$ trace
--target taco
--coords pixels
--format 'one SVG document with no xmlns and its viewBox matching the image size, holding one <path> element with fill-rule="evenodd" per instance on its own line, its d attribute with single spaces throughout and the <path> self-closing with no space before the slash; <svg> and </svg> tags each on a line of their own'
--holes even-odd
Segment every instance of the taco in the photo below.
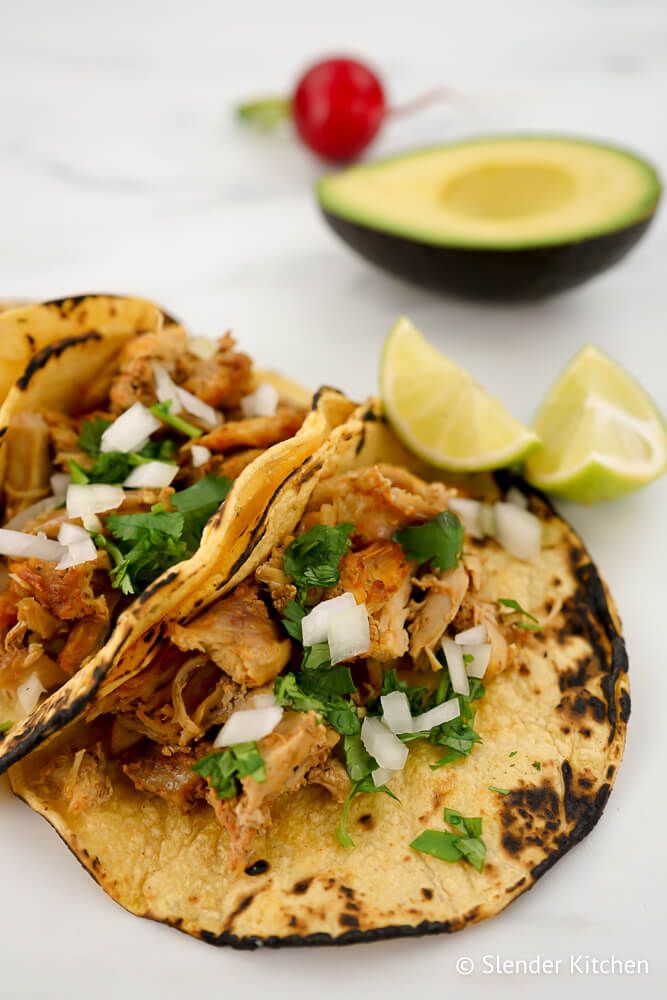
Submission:
<svg viewBox="0 0 667 1000">
<path fill-rule="evenodd" d="M 1 373 L 0 442 L 0 505 L 4 514 L 0 531 L 0 553 L 7 558 L 5 576 L 0 585 L 0 724 L 6 733 L 1 753 L 25 752 L 41 735 L 32 723 L 41 701 L 60 689 L 86 665 L 109 660 L 119 619 L 153 587 L 165 591 L 165 575 L 197 552 L 206 523 L 224 501 L 234 480 L 269 447 L 293 436 L 301 426 L 311 398 L 305 390 L 277 376 L 258 373 L 227 333 L 216 342 L 189 337 L 185 329 L 150 302 L 107 296 L 90 296 L 5 311 L 0 316 Z M 279 481 L 281 470 L 276 466 L 276 481 L 266 472 L 269 488 Z"/>
<path fill-rule="evenodd" d="M 629 709 L 627 661 L 616 610 L 582 542 L 541 496 L 510 476 L 482 475 L 454 482 L 420 464 L 395 440 L 374 402 L 354 412 L 296 467 L 265 511 L 245 560 L 224 578 L 216 573 L 182 595 L 161 618 L 158 642 L 95 696 L 56 738 L 9 771 L 14 790 L 49 821 L 101 886 L 132 913 L 163 921 L 209 942 L 244 947 L 337 943 L 452 931 L 493 915 L 530 887 L 597 823 L 621 760 Z M 210 533 L 207 556 L 215 566 L 226 535 Z"/>
</svg>

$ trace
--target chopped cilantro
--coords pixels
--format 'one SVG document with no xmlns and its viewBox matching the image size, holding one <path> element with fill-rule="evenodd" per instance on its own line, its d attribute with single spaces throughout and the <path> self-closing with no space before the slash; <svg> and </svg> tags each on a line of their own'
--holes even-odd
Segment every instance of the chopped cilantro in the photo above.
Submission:
<svg viewBox="0 0 667 1000">
<path fill-rule="evenodd" d="M 302 670 L 316 670 L 322 667 L 331 667 L 329 643 L 325 641 L 313 644 L 311 647 L 305 647 L 301 666 Z"/>
<path fill-rule="evenodd" d="M 14 723 L 11 721 L 6 721 L 1 723 L 0 724 L 0 734 L 3 734 L 9 730 Z"/>
<path fill-rule="evenodd" d="M 302 605 L 291 599 L 285 607 L 282 623 L 285 629 L 290 636 L 301 643 L 302 638 L 301 619 L 305 616 L 306 612 Z"/>
<path fill-rule="evenodd" d="M 518 753 L 518 752 L 519 751 L 515 750 L 509 753 L 509 757 L 511 758 L 515 757 Z"/>
<path fill-rule="evenodd" d="M 102 436 L 109 426 L 111 426 L 112 421 L 102 417 L 94 417 L 82 423 L 78 441 L 79 447 L 88 454 L 95 458 L 100 453 Z"/>
<path fill-rule="evenodd" d="M 541 631 L 541 625 L 538 619 L 533 615 L 525 610 L 515 599 L 505 598 L 499 598 L 497 603 L 510 609 L 529 620 L 515 623 L 516 627 L 535 632 Z"/>
<path fill-rule="evenodd" d="M 293 673 L 288 673 L 278 677 L 275 682 L 274 693 L 279 705 L 293 708 L 299 711 L 317 711 L 340 735 L 352 735 L 360 732 L 360 723 L 356 706 L 342 695 L 353 693 L 356 690 L 349 669 L 345 667 L 303 670 L 298 677 Z"/>
<path fill-rule="evenodd" d="M 336 838 L 341 846 L 345 848 L 353 848 L 355 844 L 347 830 L 347 823 L 351 804 L 354 798 L 361 794 L 368 794 L 383 793 L 398 801 L 397 797 L 386 785 L 376 786 L 370 774 L 364 778 L 353 783 L 343 806 L 339 823 L 335 831 Z"/>
<path fill-rule="evenodd" d="M 158 419 L 183 434 L 191 438 L 195 438 L 199 437 L 203 434 L 202 430 L 179 416 L 171 412 L 172 403 L 171 399 L 166 401 L 157 403 L 150 407 L 150 412 Z"/>
<path fill-rule="evenodd" d="M 410 848 L 448 862 L 457 862 L 464 858 L 480 873 L 484 865 L 486 849 L 481 837 L 483 820 L 479 817 L 471 818 L 462 816 L 460 812 L 450 809 L 445 809 L 444 814 L 445 821 L 457 832 L 432 830 L 426 830 L 411 843 Z"/>
<path fill-rule="evenodd" d="M 510 795 L 510 789 L 506 789 L 498 787 L 494 785 L 489 785 L 487 790 L 503 795 Z"/>
<path fill-rule="evenodd" d="M 467 666 L 472 663 L 474 659 L 473 655 L 468 653 L 464 653 L 463 656 L 463 660 L 465 665 Z"/>
<path fill-rule="evenodd" d="M 394 538 L 401 546 L 407 556 L 421 564 L 429 562 L 432 569 L 444 571 L 455 568 L 460 560 L 464 536 L 464 528 L 459 518 L 452 511 L 445 511 L 422 525 L 404 528 L 395 533 Z"/>
<path fill-rule="evenodd" d="M 112 514 L 107 519 L 107 527 L 115 543 L 98 534 L 95 539 L 108 551 L 114 565 L 110 573 L 113 585 L 127 595 L 141 591 L 166 569 L 192 555 L 198 547 L 205 524 L 230 489 L 230 481 L 225 478 L 204 477 L 191 487 L 172 495 L 170 502 L 176 507 L 176 511 L 166 511 L 158 504 L 149 512 L 122 515 Z"/>
<path fill-rule="evenodd" d="M 532 762 L 532 767 L 538 771 L 541 771 L 541 762 L 537 761 L 533 761 L 535 762 Z"/>
<path fill-rule="evenodd" d="M 350 544 L 350 535 L 353 529 L 352 524 L 342 524 L 335 527 L 324 525 L 318 525 L 291 541 L 285 552 L 283 562 L 284 571 L 294 582 L 297 588 L 299 601 L 303 602 L 310 587 L 331 587 L 337 585 L 339 578 L 339 563 Z"/>
<path fill-rule="evenodd" d="M 192 770 L 207 780 L 216 793 L 219 799 L 230 799 L 240 792 L 240 779 L 250 775 L 259 783 L 266 782 L 266 771 L 264 761 L 255 742 L 248 742 L 238 744 L 222 751 L 214 751 L 192 765 Z"/>
<path fill-rule="evenodd" d="M 399 691 L 406 694 L 409 703 L 412 716 L 420 714 L 425 711 L 428 698 L 428 688 L 421 686 L 411 686 L 406 682 L 398 678 L 396 670 L 393 668 L 384 672 L 382 682 L 381 694 L 386 695 L 395 691 Z M 376 701 L 377 714 L 380 714 L 380 703 Z M 374 710 L 372 714 L 376 714 Z"/>
</svg>

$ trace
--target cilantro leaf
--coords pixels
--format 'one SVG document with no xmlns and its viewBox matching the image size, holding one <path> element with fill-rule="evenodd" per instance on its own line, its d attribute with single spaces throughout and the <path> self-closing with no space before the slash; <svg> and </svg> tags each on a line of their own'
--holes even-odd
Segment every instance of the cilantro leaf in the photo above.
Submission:
<svg viewBox="0 0 667 1000">
<path fill-rule="evenodd" d="M 541 771 L 541 766 L 542 768 L 541 762 L 537 761 L 533 761 L 535 762 L 532 762 L 532 767 L 538 771 Z"/>
<path fill-rule="evenodd" d="M 465 817 L 457 810 L 445 809 L 444 814 L 445 821 L 454 828 L 456 832 L 429 829 L 422 832 L 409 846 L 415 850 L 448 862 L 456 862 L 465 858 L 477 871 L 482 871 L 484 865 L 486 849 L 481 836 L 483 820 L 479 817 Z"/>
<path fill-rule="evenodd" d="M 324 641 L 313 644 L 313 646 L 304 648 L 304 654 L 301 666 L 301 670 L 316 670 L 323 667 L 327 667 L 331 666 L 330 657 L 330 652 L 328 642 Z"/>
<path fill-rule="evenodd" d="M 525 610 L 515 599 L 505 598 L 498 598 L 497 603 L 511 609 L 520 615 L 528 619 L 528 621 L 515 622 L 516 627 L 535 632 L 541 631 L 542 627 L 538 618 Z"/>
<path fill-rule="evenodd" d="M 214 751 L 192 765 L 192 770 L 207 780 L 216 793 L 219 799 L 231 799 L 240 792 L 240 779 L 250 775 L 259 783 L 266 782 L 266 771 L 264 761 L 255 742 L 239 743 L 222 751 Z"/>
<path fill-rule="evenodd" d="M 183 533 L 183 539 L 187 546 L 189 554 L 193 554 L 198 547 L 205 525 L 228 494 L 232 484 L 231 480 L 224 476 L 217 477 L 208 474 L 191 486 L 173 494 L 170 499 L 171 504 L 184 518 Z"/>
<path fill-rule="evenodd" d="M 308 589 L 312 587 L 333 587 L 338 583 L 340 560 L 350 545 L 350 535 L 353 530 L 353 524 L 342 524 L 335 527 L 324 525 L 318 525 L 294 539 L 286 549 L 283 560 L 283 571 L 295 582 L 300 602 L 305 599 Z"/>
<path fill-rule="evenodd" d="M 150 407 L 150 412 L 158 419 L 183 434 L 191 438 L 195 438 L 199 437 L 203 434 L 202 430 L 179 416 L 171 412 L 172 403 L 171 399 L 163 402 L 159 402 Z"/>
<path fill-rule="evenodd" d="M 183 514 L 155 510 L 154 512 L 123 515 L 110 515 L 107 520 L 107 526 L 111 536 L 121 544 L 112 548 L 108 545 L 104 546 L 110 554 L 114 563 L 111 573 L 112 584 L 126 594 L 135 593 L 142 590 L 166 569 L 187 557 L 188 549 L 181 537 L 183 530 Z"/>
<path fill-rule="evenodd" d="M 356 706 L 344 697 L 342 693 L 353 693 L 355 689 L 348 667 L 342 670 L 325 668 L 318 670 L 305 670 L 300 673 L 298 679 L 294 673 L 285 674 L 275 679 L 274 694 L 279 705 L 290 707 L 300 711 L 316 710 L 340 735 L 350 735 L 360 732 L 360 723 Z"/>
<path fill-rule="evenodd" d="M 14 723 L 10 720 L 0 723 L 0 734 L 3 734 L 9 730 Z"/>
<path fill-rule="evenodd" d="M 443 571 L 455 568 L 460 560 L 464 536 L 464 527 L 457 515 L 450 511 L 444 511 L 422 525 L 403 528 L 394 534 L 393 538 L 401 545 L 407 557 L 421 564 L 429 562 L 431 568 Z"/>
<path fill-rule="evenodd" d="M 418 715 L 425 711 L 428 697 L 428 688 L 423 686 L 412 686 L 404 680 L 398 678 L 397 671 L 393 668 L 384 672 L 382 680 L 381 695 L 386 695 L 395 691 L 399 691 L 407 695 L 410 706 L 411 715 Z M 377 703 L 379 715 L 379 699 Z"/>
<path fill-rule="evenodd" d="M 108 427 L 111 426 L 112 421 L 102 417 L 94 417 L 82 423 L 78 439 L 78 444 L 81 449 L 93 457 L 97 457 L 100 453 L 102 436 Z"/>
<path fill-rule="evenodd" d="M 501 788 L 494 785 L 489 785 L 487 790 L 503 795 L 510 795 L 510 789 Z"/>
<path fill-rule="evenodd" d="M 284 617 L 282 620 L 282 624 L 289 635 L 300 643 L 303 641 L 301 625 L 301 619 L 305 616 L 306 612 L 302 605 L 291 599 L 284 609 Z"/>
</svg>

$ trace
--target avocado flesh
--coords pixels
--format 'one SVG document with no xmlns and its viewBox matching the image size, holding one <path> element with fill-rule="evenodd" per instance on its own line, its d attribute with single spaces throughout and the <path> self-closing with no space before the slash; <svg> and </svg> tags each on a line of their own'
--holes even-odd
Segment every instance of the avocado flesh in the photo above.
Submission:
<svg viewBox="0 0 667 1000">
<path fill-rule="evenodd" d="M 552 246 L 615 232 L 651 217 L 660 196 L 660 182 L 651 165 L 623 150 L 577 140 L 557 138 L 517 137 L 474 141 L 415 152 L 373 164 L 353 167 L 321 181 L 318 192 L 321 205 L 326 214 L 366 228 L 434 246 L 505 250 Z"/>
</svg>

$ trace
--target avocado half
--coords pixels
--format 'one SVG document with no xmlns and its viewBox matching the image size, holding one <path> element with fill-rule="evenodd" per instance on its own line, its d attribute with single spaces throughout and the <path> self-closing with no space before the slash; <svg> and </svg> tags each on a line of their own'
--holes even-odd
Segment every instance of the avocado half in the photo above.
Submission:
<svg viewBox="0 0 667 1000">
<path fill-rule="evenodd" d="M 623 149 L 580 139 L 549 136 L 506 136 L 477 139 L 416 151 L 367 165 L 354 166 L 320 180 L 317 191 L 320 205 L 328 224 L 351 247 L 374 264 L 418 284 L 467 297 L 486 299 L 534 299 L 577 286 L 617 262 L 635 245 L 650 225 L 660 199 L 661 185 L 655 169 L 643 159 Z"/>
</svg>

